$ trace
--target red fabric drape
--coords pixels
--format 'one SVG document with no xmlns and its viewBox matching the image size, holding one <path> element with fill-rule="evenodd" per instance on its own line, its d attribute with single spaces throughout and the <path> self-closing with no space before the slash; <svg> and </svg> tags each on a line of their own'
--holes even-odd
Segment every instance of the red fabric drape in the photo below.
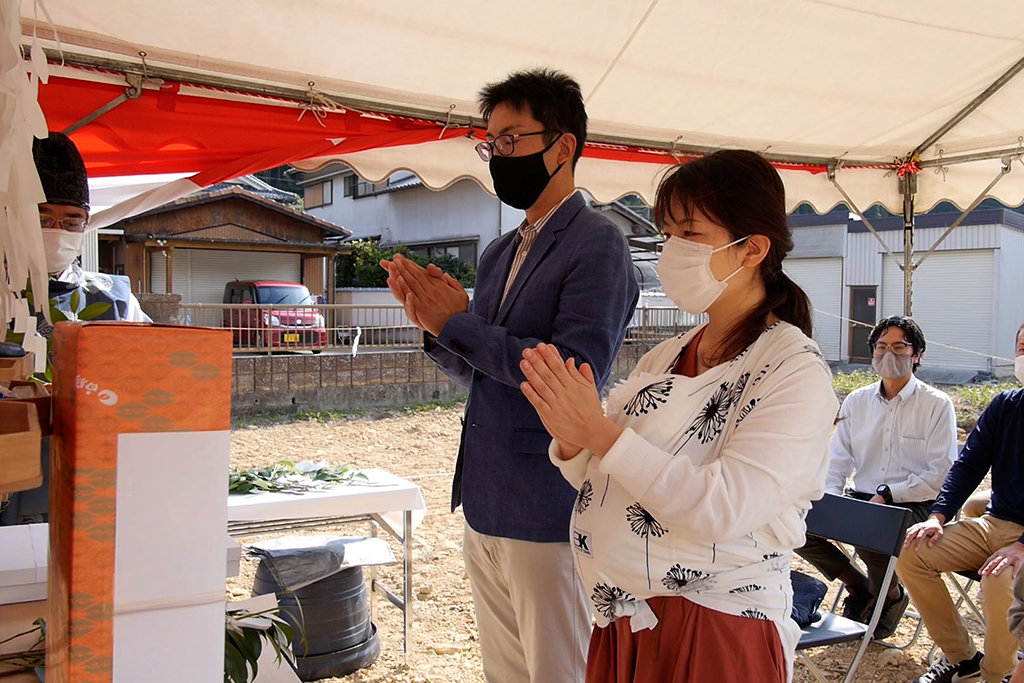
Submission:
<svg viewBox="0 0 1024 683">
<path fill-rule="evenodd" d="M 366 116 L 354 111 L 327 113 L 321 126 L 312 112 L 305 113 L 295 104 L 268 99 L 264 102 L 224 100 L 223 95 L 210 90 L 210 97 L 179 93 L 180 84 L 168 83 L 159 91 L 145 90 L 137 100 L 128 100 L 72 134 L 92 177 L 199 172 L 194 179 L 200 187 L 304 158 L 390 146 L 416 144 L 439 139 L 443 127 L 435 123 L 399 117 Z M 62 130 L 125 92 L 122 86 L 52 76 L 48 84 L 40 86 L 39 99 L 51 130 Z M 443 138 L 459 135 L 465 131 L 446 130 Z"/>
</svg>

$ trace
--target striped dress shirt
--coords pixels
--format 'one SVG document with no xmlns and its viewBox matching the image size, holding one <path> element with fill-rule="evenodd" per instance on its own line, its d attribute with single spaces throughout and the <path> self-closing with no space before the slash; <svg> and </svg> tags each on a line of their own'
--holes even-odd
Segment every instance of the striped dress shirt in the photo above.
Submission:
<svg viewBox="0 0 1024 683">
<path fill-rule="evenodd" d="M 517 249 L 502 296 L 501 302 L 502 306 L 508 293 L 528 255 L 531 248 L 535 241 L 537 236 L 552 216 L 575 192 L 571 192 L 532 226 L 525 219 L 517 229 L 518 233 L 516 239 Z"/>
</svg>

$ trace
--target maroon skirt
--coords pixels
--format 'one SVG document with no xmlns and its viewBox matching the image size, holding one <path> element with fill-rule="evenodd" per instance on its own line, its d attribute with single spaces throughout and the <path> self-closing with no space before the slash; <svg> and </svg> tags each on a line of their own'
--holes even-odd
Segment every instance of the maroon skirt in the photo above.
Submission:
<svg viewBox="0 0 1024 683">
<path fill-rule="evenodd" d="M 655 628 L 632 633 L 628 619 L 618 619 L 607 627 L 594 629 L 588 653 L 586 683 L 695 683 L 699 682 L 786 683 L 787 665 L 775 622 L 733 616 L 703 607 L 681 597 L 656 597 L 647 601 L 659 621 Z"/>
</svg>

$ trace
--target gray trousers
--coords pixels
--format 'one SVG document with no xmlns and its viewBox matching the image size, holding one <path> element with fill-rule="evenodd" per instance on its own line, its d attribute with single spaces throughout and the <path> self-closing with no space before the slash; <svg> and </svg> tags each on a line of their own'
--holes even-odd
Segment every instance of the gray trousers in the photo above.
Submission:
<svg viewBox="0 0 1024 683">
<path fill-rule="evenodd" d="M 538 543 L 482 535 L 465 523 L 463 553 L 472 591 L 479 633 L 484 676 L 488 683 L 584 683 L 587 653 L 592 629 L 591 616 L 581 580 L 575 569 L 570 543 Z"/>
</svg>

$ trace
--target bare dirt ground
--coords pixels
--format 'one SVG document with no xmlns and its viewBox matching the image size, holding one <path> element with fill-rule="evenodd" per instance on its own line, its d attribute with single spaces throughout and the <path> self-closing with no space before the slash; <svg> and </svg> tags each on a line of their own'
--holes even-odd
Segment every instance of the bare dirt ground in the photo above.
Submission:
<svg viewBox="0 0 1024 683">
<path fill-rule="evenodd" d="M 349 464 L 360 468 L 377 467 L 414 481 L 421 486 L 428 510 L 414 537 L 414 584 L 417 598 L 408 657 L 402 655 L 402 624 L 399 611 L 378 599 L 378 624 L 382 647 L 381 659 L 371 667 L 345 678 L 327 679 L 330 683 L 471 683 L 484 682 L 470 589 L 461 558 L 462 512 L 449 513 L 450 480 L 458 445 L 460 406 L 356 417 L 259 424 L 236 427 L 232 438 L 232 467 L 243 468 L 262 466 L 282 460 L 325 460 L 334 465 Z M 909 682 L 926 670 L 925 658 L 932 643 L 924 631 L 906 652 L 871 644 L 855 680 L 861 682 Z M 814 653 L 811 658 L 831 677 L 841 679 L 856 649 L 851 646 L 839 646 Z M 228 582 L 228 599 L 248 598 L 255 570 L 255 561 L 244 559 L 241 575 Z M 905 617 L 897 632 L 889 641 L 900 646 L 912 638 L 918 620 Z M 397 589 L 400 585 L 400 564 L 381 569 L 380 578 Z M 814 680 L 805 666 L 796 664 L 794 681 L 808 683 Z M 366 525 L 326 531 L 343 535 L 365 535 Z M 968 621 L 980 647 L 981 627 L 972 617 Z M 795 558 L 795 567 L 809 573 L 814 571 Z M 835 587 L 825 603 L 830 606 Z M 393 543 L 397 558 L 401 549 Z"/>
</svg>

